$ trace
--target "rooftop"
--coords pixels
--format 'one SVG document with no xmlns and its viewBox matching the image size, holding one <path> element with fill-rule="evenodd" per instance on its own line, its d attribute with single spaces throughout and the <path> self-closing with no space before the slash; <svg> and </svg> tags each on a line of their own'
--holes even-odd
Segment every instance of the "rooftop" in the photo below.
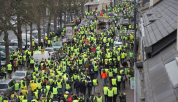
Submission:
<svg viewBox="0 0 178 102">
<path fill-rule="evenodd" d="M 162 39 L 166 37 L 171 33 L 175 31 L 177 28 L 177 7 L 178 7 L 177 3 L 178 1 L 176 0 L 162 0 L 161 2 L 151 8 L 143 14 L 144 23 L 145 35 L 144 41 L 145 47 L 147 47 L 151 46 L 156 43 Z"/>
<path fill-rule="evenodd" d="M 175 60 L 176 55 L 177 56 L 176 46 L 175 42 L 168 47 L 155 56 L 147 60 L 143 63 L 144 71 L 144 78 L 145 94 L 145 98 L 146 98 L 145 102 L 177 102 L 178 100 L 178 81 L 176 81 L 175 80 L 175 76 L 177 80 L 176 74 L 177 76 L 178 70 L 178 65 Z"/>
</svg>

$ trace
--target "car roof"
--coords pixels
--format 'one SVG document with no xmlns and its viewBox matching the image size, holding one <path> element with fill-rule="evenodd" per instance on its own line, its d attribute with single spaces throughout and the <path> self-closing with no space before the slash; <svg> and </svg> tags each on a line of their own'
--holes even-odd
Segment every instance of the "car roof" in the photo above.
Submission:
<svg viewBox="0 0 178 102">
<path fill-rule="evenodd" d="M 14 79 L 0 79 L 0 84 L 8 84 L 9 82 L 13 80 Z"/>
<path fill-rule="evenodd" d="M 51 47 L 46 47 L 48 48 L 44 48 L 47 49 L 54 49 Z"/>
<path fill-rule="evenodd" d="M 18 72 L 17 73 L 21 72 L 22 73 L 26 73 L 28 71 L 15 71 L 14 73 Z"/>
<path fill-rule="evenodd" d="M 41 54 L 41 51 L 37 51 L 33 54 Z M 50 52 L 46 51 L 45 50 L 45 54 Z"/>
<path fill-rule="evenodd" d="M 58 43 L 63 41 L 57 41 L 54 43 Z"/>
<path fill-rule="evenodd" d="M 122 19 L 125 20 L 130 20 L 128 19 Z"/>
</svg>

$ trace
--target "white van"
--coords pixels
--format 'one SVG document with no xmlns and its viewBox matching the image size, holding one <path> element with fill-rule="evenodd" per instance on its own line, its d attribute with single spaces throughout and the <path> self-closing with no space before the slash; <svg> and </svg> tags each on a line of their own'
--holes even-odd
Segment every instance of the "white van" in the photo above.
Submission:
<svg viewBox="0 0 178 102">
<path fill-rule="evenodd" d="M 41 54 L 41 51 L 36 51 L 33 55 L 33 57 L 36 63 L 37 61 L 38 63 L 39 64 L 42 59 L 46 60 L 44 59 L 48 60 L 49 57 L 50 59 L 50 53 L 47 51 L 44 52 L 44 54 Z"/>
</svg>

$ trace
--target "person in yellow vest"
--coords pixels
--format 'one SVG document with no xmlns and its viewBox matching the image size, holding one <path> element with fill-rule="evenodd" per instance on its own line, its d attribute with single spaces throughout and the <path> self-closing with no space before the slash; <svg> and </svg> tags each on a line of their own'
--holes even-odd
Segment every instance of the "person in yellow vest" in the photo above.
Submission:
<svg viewBox="0 0 178 102">
<path fill-rule="evenodd" d="M 69 92 L 67 90 L 64 95 L 64 98 L 67 99 L 69 94 Z"/>
<path fill-rule="evenodd" d="M 23 96 L 22 91 L 19 96 L 19 98 L 20 102 L 24 99 L 24 94 Z"/>
<path fill-rule="evenodd" d="M 93 80 L 94 92 L 95 94 L 95 88 L 98 84 L 98 80 L 96 78 L 94 79 Z"/>
<path fill-rule="evenodd" d="M 111 82 L 112 87 L 113 86 L 117 86 L 117 79 L 114 77 L 116 76 L 112 77 Z"/>
<path fill-rule="evenodd" d="M 30 68 L 33 69 L 34 69 L 34 65 L 35 61 L 33 57 L 31 57 L 30 60 Z"/>
<path fill-rule="evenodd" d="M 130 68 L 132 68 L 133 64 L 133 52 L 130 50 L 128 54 L 128 56 L 130 64 Z"/>
<path fill-rule="evenodd" d="M 33 100 L 30 101 L 32 102 L 38 102 L 35 96 L 33 96 Z"/>
<path fill-rule="evenodd" d="M 104 85 L 103 90 L 103 94 L 105 97 L 105 102 L 107 102 L 108 94 L 108 86 L 106 85 Z"/>
<path fill-rule="evenodd" d="M 57 98 L 58 92 L 59 94 L 59 89 L 58 89 L 56 84 L 54 84 L 54 88 L 53 86 L 52 91 L 54 96 L 52 97 Z"/>
<path fill-rule="evenodd" d="M 23 89 L 21 92 L 25 97 L 28 93 L 27 87 L 25 85 Z"/>
<path fill-rule="evenodd" d="M 24 96 L 24 99 L 20 102 L 28 102 L 27 96 Z"/>
<path fill-rule="evenodd" d="M 8 77 L 11 78 L 12 69 L 12 65 L 10 61 L 8 65 L 7 63 L 7 67 Z"/>
<path fill-rule="evenodd" d="M 96 102 L 103 102 L 103 99 L 101 95 L 100 94 L 99 92 L 97 97 L 96 95 Z"/>
<path fill-rule="evenodd" d="M 108 101 L 106 102 L 112 102 L 112 101 L 114 94 L 112 87 L 110 86 L 108 90 Z"/>
<path fill-rule="evenodd" d="M 3 99 L 3 102 L 9 102 L 9 99 L 7 94 Z"/>
<path fill-rule="evenodd" d="M 117 78 L 116 76 L 117 81 L 117 85 L 118 93 L 120 89 L 121 79 L 122 76 L 118 73 Z"/>
<path fill-rule="evenodd" d="M 14 85 L 15 89 L 13 89 L 17 92 L 18 92 L 20 88 L 20 84 L 16 81 L 15 86 Z"/>
<path fill-rule="evenodd" d="M 49 38 L 47 41 L 48 47 L 52 46 L 51 45 L 51 40 Z"/>
<path fill-rule="evenodd" d="M 6 80 L 6 74 L 7 72 L 5 66 L 2 66 L 1 68 L 1 72 L 3 76 L 4 79 L 4 76 Z"/>
<path fill-rule="evenodd" d="M 118 91 L 117 90 L 117 86 L 113 86 L 112 89 L 114 94 L 113 97 L 113 102 L 116 102 Z"/>
</svg>

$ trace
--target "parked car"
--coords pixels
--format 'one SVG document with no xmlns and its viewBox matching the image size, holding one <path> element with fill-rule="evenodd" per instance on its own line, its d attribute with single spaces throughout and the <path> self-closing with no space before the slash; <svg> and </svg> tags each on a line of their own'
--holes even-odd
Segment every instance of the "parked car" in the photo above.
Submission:
<svg viewBox="0 0 178 102">
<path fill-rule="evenodd" d="M 35 38 L 34 40 L 37 44 L 38 40 L 38 30 L 33 30 L 32 33 L 33 37 Z M 41 40 L 43 43 L 43 38 L 45 34 L 43 31 L 43 29 L 41 29 Z M 27 33 L 30 34 L 29 30 Z M 46 33 L 46 35 L 47 35 L 47 34 Z"/>
<path fill-rule="evenodd" d="M 54 43 L 53 46 L 54 51 L 58 51 L 62 46 L 63 48 L 62 41 L 58 41 Z"/>
<path fill-rule="evenodd" d="M 13 47 L 11 48 L 17 49 L 18 47 L 18 42 L 14 42 L 16 41 L 12 42 L 9 42 L 9 46 Z M 22 43 L 22 49 L 25 49 L 25 45 L 26 44 Z M 28 45 L 28 47 L 29 47 L 29 46 Z"/>
<path fill-rule="evenodd" d="M 12 76 L 12 80 L 13 78 L 16 82 L 20 83 L 23 78 L 27 79 L 25 80 L 30 80 L 31 78 L 31 73 L 28 71 L 15 71 L 13 75 Z"/>
<path fill-rule="evenodd" d="M 5 46 L 5 42 L 4 41 L 0 41 L 0 45 L 3 46 Z"/>
<path fill-rule="evenodd" d="M 15 83 L 16 83 L 14 79 L 0 79 L 0 94 L 2 92 L 7 95 L 10 96 L 11 94 L 14 90 Z"/>
<path fill-rule="evenodd" d="M 9 41 L 11 42 L 18 42 L 18 39 L 13 39 L 11 40 Z M 24 45 L 26 45 L 26 39 L 22 39 L 23 46 Z M 30 41 L 27 40 L 27 46 L 29 49 L 30 45 Z"/>
<path fill-rule="evenodd" d="M 0 46 L 0 51 L 3 51 L 5 53 L 6 52 L 5 47 L 6 46 Z M 11 53 L 15 50 L 13 48 L 9 46 L 9 53 Z"/>
<path fill-rule="evenodd" d="M 127 26 L 131 23 L 129 19 L 123 19 L 122 24 L 124 25 L 122 26 Z"/>
<path fill-rule="evenodd" d="M 6 64 L 6 56 L 5 52 L 1 51 L 0 52 L 1 64 L 3 66 L 7 65 Z"/>
<path fill-rule="evenodd" d="M 55 50 L 51 47 L 49 47 L 45 48 L 45 51 L 48 51 L 50 53 L 50 57 L 51 56 L 55 55 L 56 51 L 53 51 Z"/>
</svg>

